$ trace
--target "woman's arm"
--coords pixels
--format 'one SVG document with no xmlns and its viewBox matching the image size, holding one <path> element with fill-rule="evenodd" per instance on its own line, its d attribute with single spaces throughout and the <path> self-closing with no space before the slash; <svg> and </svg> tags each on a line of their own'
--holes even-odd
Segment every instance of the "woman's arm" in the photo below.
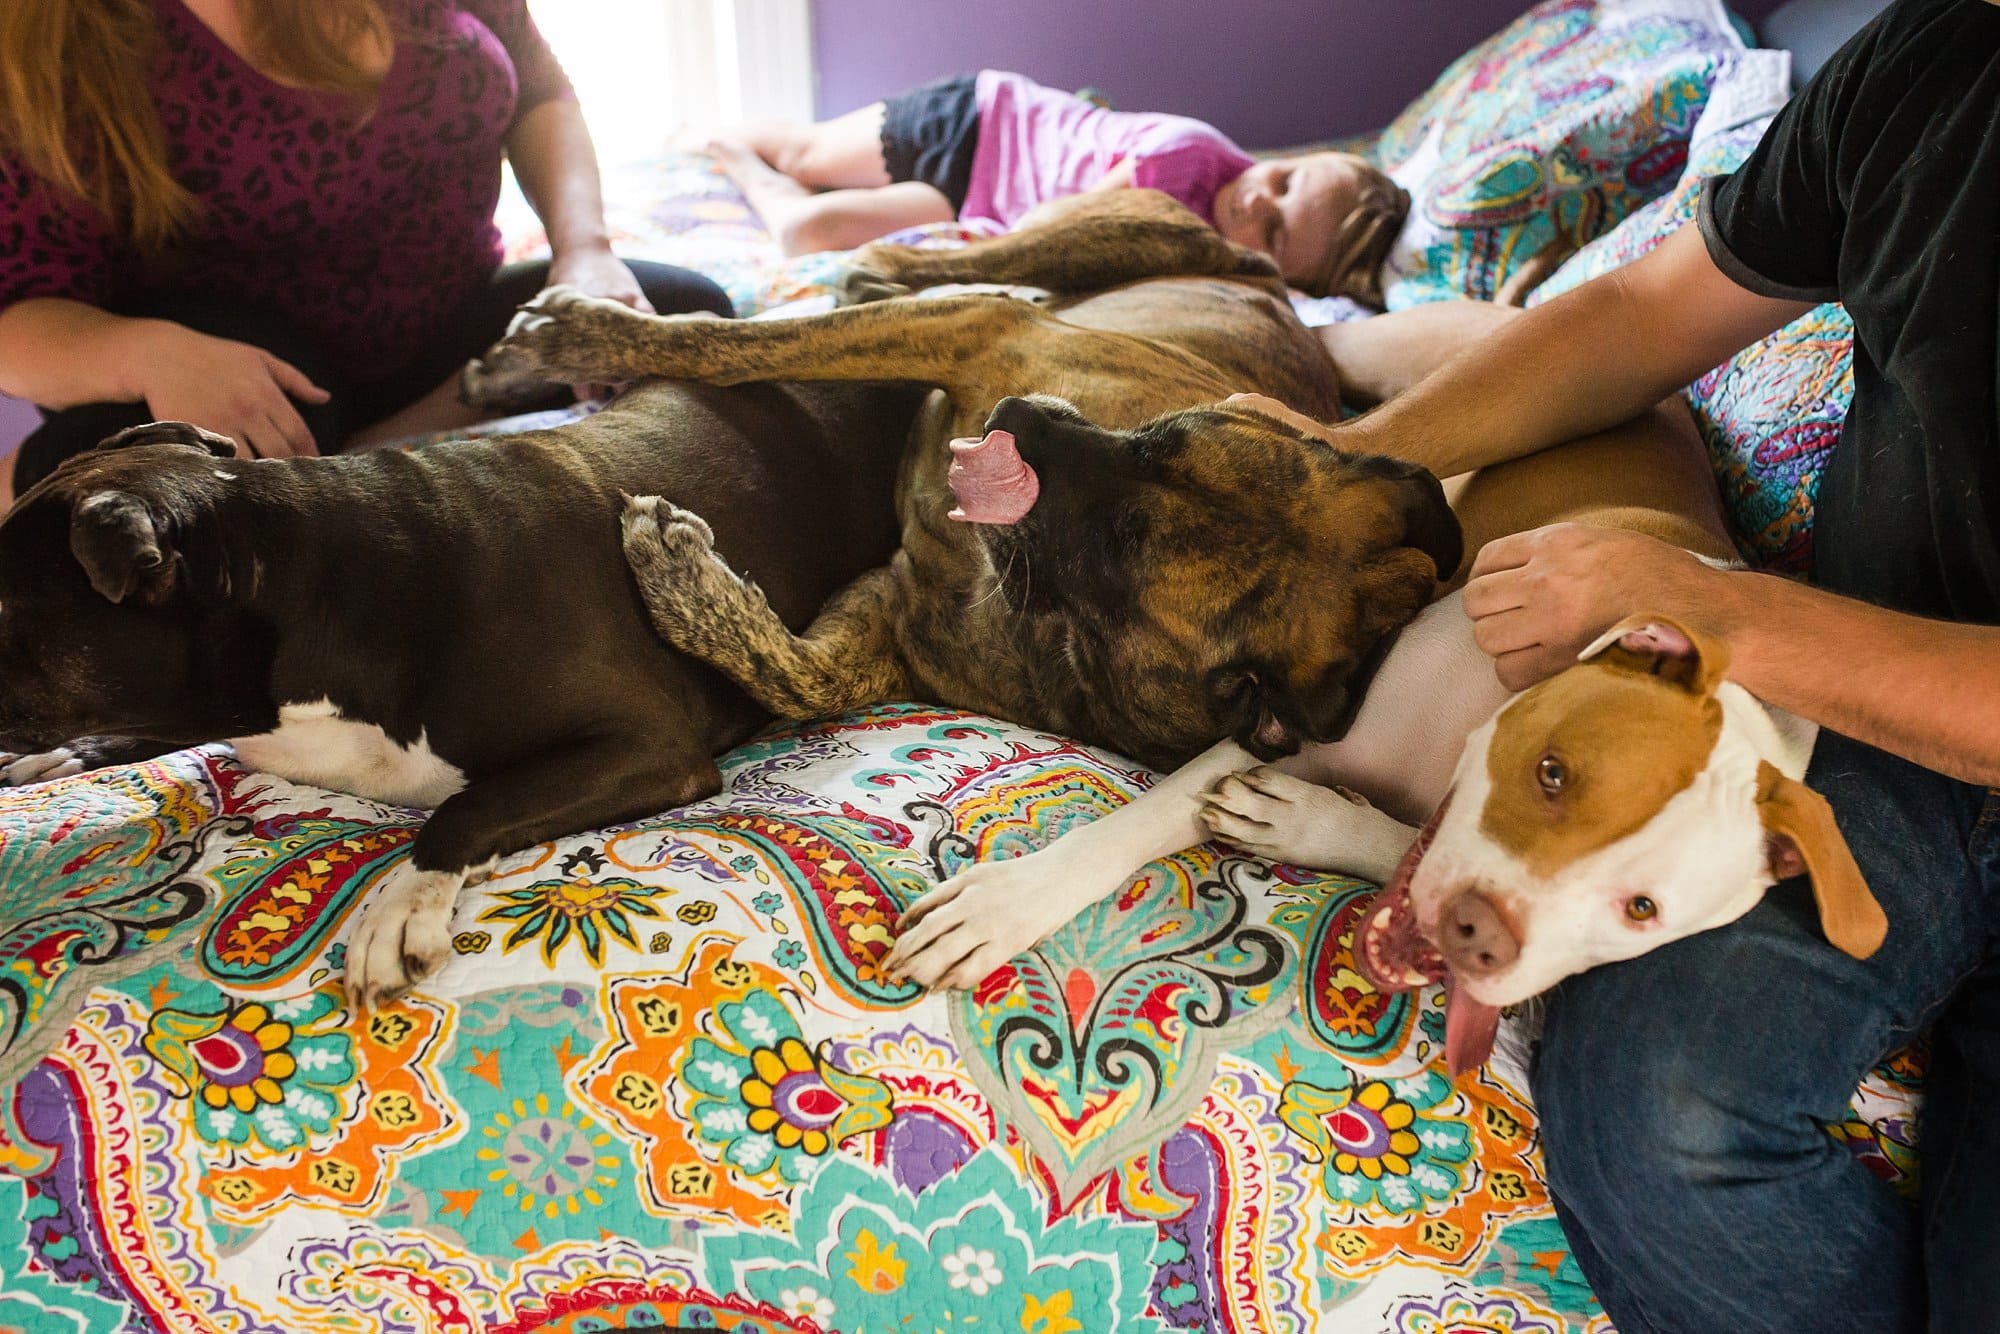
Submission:
<svg viewBox="0 0 2000 1334">
<path fill-rule="evenodd" d="M 0 391 L 56 409 L 92 402 L 144 402 L 155 419 L 191 421 L 236 440 L 240 452 L 265 458 L 316 453 L 313 437 L 288 396 L 323 403 L 328 395 L 291 364 L 248 344 L 201 334 L 167 320 L 117 317 L 83 302 L 62 298 L 31 298 L 0 309 Z"/>
<path fill-rule="evenodd" d="M 616 300 L 641 311 L 653 310 L 632 273 L 612 252 L 604 217 L 601 181 L 594 149 L 578 103 L 565 97 L 544 101 L 523 114 L 507 135 L 506 152 L 526 197 L 545 227 L 552 253 L 549 282 L 570 284 L 589 294 Z"/>
<path fill-rule="evenodd" d="M 2000 786 L 2000 627 L 1941 622 L 1887 610 L 1788 580 L 1746 571 L 1719 571 L 1678 548 L 1629 532 L 1560 525 L 1496 540 L 1481 551 L 1463 598 L 1480 646 L 1493 656 L 1502 682 L 1518 690 L 1559 670 L 1604 629 L 1632 611 L 1683 620 L 1721 635 L 1732 653 L 1728 676 L 1762 699 L 1860 741 L 1965 781 Z"/>
</svg>

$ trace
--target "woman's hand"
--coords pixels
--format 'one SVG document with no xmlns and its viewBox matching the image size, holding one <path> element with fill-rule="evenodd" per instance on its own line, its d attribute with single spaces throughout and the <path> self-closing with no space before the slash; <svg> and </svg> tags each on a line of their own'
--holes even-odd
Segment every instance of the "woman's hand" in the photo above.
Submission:
<svg viewBox="0 0 2000 1334">
<path fill-rule="evenodd" d="M 655 313 L 631 269 L 606 246 L 591 246 L 557 253 L 552 257 L 547 280 L 549 285 L 564 284 L 575 288 L 587 295 L 616 301 L 643 313 Z"/>
<path fill-rule="evenodd" d="M 249 344 L 206 335 L 166 320 L 137 320 L 127 330 L 126 364 L 132 368 L 134 387 L 155 419 L 187 421 L 234 439 L 240 457 L 277 458 L 318 454 L 317 444 L 292 400 L 322 404 L 331 396 L 291 364 Z"/>
</svg>

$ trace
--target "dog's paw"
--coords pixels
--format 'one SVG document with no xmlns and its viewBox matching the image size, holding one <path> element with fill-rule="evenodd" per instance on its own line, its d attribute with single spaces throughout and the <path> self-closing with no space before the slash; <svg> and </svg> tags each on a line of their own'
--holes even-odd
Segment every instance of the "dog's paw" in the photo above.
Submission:
<svg viewBox="0 0 2000 1334">
<path fill-rule="evenodd" d="M 23 755 L 0 752 L 0 787 L 21 787 L 68 777 L 81 772 L 88 767 L 83 757 L 67 747 L 59 747 L 50 751 Z"/>
<path fill-rule="evenodd" d="M 842 269 L 835 282 L 835 300 L 838 307 L 855 306 L 908 295 L 911 289 L 867 265 L 864 260 L 858 259 Z"/>
<path fill-rule="evenodd" d="M 345 988 L 351 1009 L 370 1009 L 405 992 L 435 975 L 452 955 L 450 929 L 454 905 L 467 877 L 465 872 L 420 871 L 406 859 L 362 902 L 360 920 L 346 943 Z"/>
<path fill-rule="evenodd" d="M 545 400 L 552 391 L 566 385 L 601 382 L 604 378 L 600 349 L 608 339 L 617 337 L 618 323 L 635 317 L 637 313 L 617 302 L 589 296 L 564 284 L 547 287 L 517 311 L 504 335 L 483 356 L 468 362 L 461 374 L 460 396 L 469 406 L 498 411 L 517 410 Z"/>
<path fill-rule="evenodd" d="M 898 921 L 896 941 L 880 965 L 886 976 L 913 981 L 927 988 L 970 989 L 1007 962 L 1070 922 L 1081 910 L 1117 887 L 1114 883 L 1093 883 L 1091 872 L 1045 850 L 1009 860 L 979 863 L 946 881 L 917 901 Z"/>
<path fill-rule="evenodd" d="M 1378 882 L 1390 875 L 1416 835 L 1414 830 L 1371 806 L 1363 797 L 1346 789 L 1325 787 L 1264 766 L 1227 777 L 1205 796 L 1201 816 L 1211 833 L 1260 858 L 1289 865 L 1358 875 Z"/>
<path fill-rule="evenodd" d="M 657 496 L 630 497 L 621 518 L 624 553 L 657 628 L 677 648 L 700 655 L 725 603 L 756 590 L 732 571 L 715 550 L 713 532 L 700 516 Z"/>
</svg>

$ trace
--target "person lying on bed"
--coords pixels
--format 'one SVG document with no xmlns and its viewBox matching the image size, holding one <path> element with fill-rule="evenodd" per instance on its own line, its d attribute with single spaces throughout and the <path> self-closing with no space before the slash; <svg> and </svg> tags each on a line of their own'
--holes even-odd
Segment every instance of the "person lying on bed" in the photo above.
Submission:
<svg viewBox="0 0 2000 1334">
<path fill-rule="evenodd" d="M 761 123 L 727 132 L 709 145 L 788 254 L 852 248 L 901 228 L 957 218 L 1014 225 L 1041 203 L 1089 191 L 1134 187 L 1161 189 L 1214 225 L 1231 241 L 1272 255 L 1288 282 L 1314 295 L 1342 295 L 1380 305 L 1379 267 L 1408 209 L 1408 196 L 1386 176 L 1355 155 L 1328 151 L 1258 162 L 1213 127 L 1178 115 L 1116 112 L 1009 72 L 988 70 L 935 82 L 824 123 Z"/>
<path fill-rule="evenodd" d="M 607 244 L 595 157 L 567 79 L 519 0 L 19 0 L 0 6 L 0 389 L 54 411 L 18 454 L 15 483 L 23 491 L 67 457 L 128 426 L 154 419 L 184 419 L 233 438 L 242 452 L 268 457 L 331 451 L 365 430 L 374 438 L 461 426 L 474 418 L 455 396 L 458 366 L 499 337 L 516 306 L 557 280 L 637 306 L 732 313 L 724 293 L 702 276 L 661 265 L 626 266 Z M 494 217 L 504 151 L 547 229 L 553 260 L 503 267 Z"/>
</svg>

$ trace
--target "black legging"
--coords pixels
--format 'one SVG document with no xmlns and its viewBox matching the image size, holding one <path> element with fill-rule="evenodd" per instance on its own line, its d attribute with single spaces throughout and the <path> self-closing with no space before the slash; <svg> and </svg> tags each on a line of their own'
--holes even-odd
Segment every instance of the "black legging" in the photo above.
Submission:
<svg viewBox="0 0 2000 1334">
<path fill-rule="evenodd" d="M 264 305 L 195 293 L 168 293 L 115 307 L 119 315 L 170 320 L 200 332 L 254 345 L 291 364 L 333 396 L 323 405 L 292 400 L 322 453 L 335 452 L 344 439 L 425 396 L 500 337 L 517 307 L 534 296 L 546 283 L 548 260 L 506 264 L 457 308 L 414 362 L 389 376 L 360 384 L 344 384 L 323 353 L 293 322 Z M 86 404 L 54 412 L 24 441 L 15 460 L 14 491 L 20 495 L 52 471 L 62 460 L 90 448 L 122 429 L 152 420 L 144 402 Z M 727 317 L 734 313 L 727 296 L 712 280 L 690 270 L 646 261 L 627 261 L 649 301 L 661 313 L 708 311 Z M 568 395 L 559 391 L 549 406 L 559 405 Z"/>
</svg>

